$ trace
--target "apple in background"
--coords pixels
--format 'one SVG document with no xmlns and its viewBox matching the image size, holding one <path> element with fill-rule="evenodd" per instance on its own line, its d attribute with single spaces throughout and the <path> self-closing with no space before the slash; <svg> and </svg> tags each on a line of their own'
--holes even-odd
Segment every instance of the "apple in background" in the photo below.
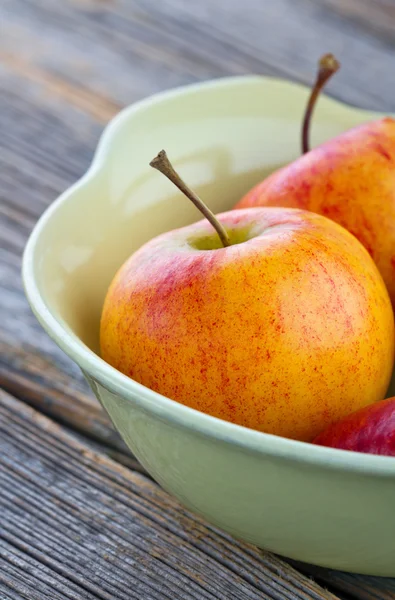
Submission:
<svg viewBox="0 0 395 600">
<path fill-rule="evenodd" d="M 332 425 L 315 438 L 314 443 L 319 445 L 365 453 L 393 456 L 395 456 L 395 397 L 392 397 L 361 409 L 349 415 L 337 423 Z"/>
<path fill-rule="evenodd" d="M 101 352 L 104 359 L 118 370 L 157 392 L 200 411 L 253 429 L 309 442 L 327 426 L 357 409 L 383 399 L 389 382 L 394 360 L 394 325 L 391 304 L 382 279 L 368 253 L 354 237 L 333 221 L 307 211 L 281 208 L 263 208 L 229 211 L 216 217 L 204 206 L 208 219 L 156 237 L 133 254 L 118 271 L 107 293 L 101 319 Z M 180 179 L 163 152 L 150 164 L 164 173 L 199 206 L 200 200 Z"/>
<path fill-rule="evenodd" d="M 338 67 L 333 58 L 323 57 L 317 80 L 308 104 L 302 129 L 302 148 L 305 154 L 289 165 L 277 171 L 247 193 L 235 207 L 240 208 L 264 206 L 280 206 L 305 209 L 327 216 L 343 226 L 356 236 L 369 252 L 379 269 L 389 291 L 393 306 L 395 307 L 395 119 L 385 118 L 356 127 L 307 152 L 309 125 L 314 104 L 323 83 Z"/>
</svg>

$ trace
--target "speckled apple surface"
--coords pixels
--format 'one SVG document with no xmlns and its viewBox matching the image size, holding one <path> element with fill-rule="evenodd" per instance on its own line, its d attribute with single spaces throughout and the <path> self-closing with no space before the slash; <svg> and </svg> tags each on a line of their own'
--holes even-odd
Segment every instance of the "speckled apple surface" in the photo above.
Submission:
<svg viewBox="0 0 395 600">
<path fill-rule="evenodd" d="M 236 206 L 240 208 L 255 206 L 282 206 L 306 209 L 329 217 L 347 229 L 357 237 L 369 252 L 379 269 L 395 307 L 395 194 L 395 171 L 394 167 L 395 147 L 395 119 L 386 117 L 351 129 L 341 136 L 322 145 L 313 152 L 306 153 L 291 165 L 279 170 L 249 191 Z"/>
<path fill-rule="evenodd" d="M 159 183 L 148 163 L 160 148 L 166 148 L 175 165 L 215 212 L 227 210 L 252 186 L 270 172 L 298 156 L 300 120 L 307 94 L 306 88 L 278 80 L 255 77 L 238 77 L 200 84 L 161 94 L 124 110 L 106 129 L 89 172 L 46 211 L 34 230 L 26 247 L 23 264 L 24 285 L 33 310 L 46 331 L 81 368 L 92 388 L 130 448 L 159 483 L 192 510 L 236 536 L 288 557 L 324 566 L 374 575 L 395 576 L 395 459 L 325 448 L 261 433 L 206 415 L 159 395 L 117 371 L 98 356 L 99 322 L 104 296 L 116 270 L 132 252 L 155 235 L 198 220 L 197 210 L 164 180 Z M 323 97 L 314 115 L 313 144 L 319 143 L 353 126 L 379 116 L 342 105 Z"/>
</svg>

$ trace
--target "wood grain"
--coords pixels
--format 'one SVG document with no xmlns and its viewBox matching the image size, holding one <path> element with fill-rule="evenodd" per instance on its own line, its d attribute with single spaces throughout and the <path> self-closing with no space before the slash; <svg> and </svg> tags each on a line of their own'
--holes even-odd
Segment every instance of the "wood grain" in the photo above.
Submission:
<svg viewBox="0 0 395 600">
<path fill-rule="evenodd" d="M 50 355 L 46 356 L 43 352 L 37 355 L 34 347 L 27 345 L 20 347 L 0 339 L 0 386 L 21 398 L 41 411 L 72 428 L 93 438 L 124 454 L 129 453 L 118 435 L 114 430 L 109 419 L 93 396 L 84 391 L 78 380 L 71 385 L 69 376 L 55 366 Z"/>
<path fill-rule="evenodd" d="M 56 418 L 119 450 L 125 450 L 108 419 L 90 392 L 79 370 L 55 345 L 43 331 L 32 314 L 25 299 L 20 276 L 21 256 L 26 239 L 39 215 L 56 196 L 82 174 L 89 164 L 101 127 L 89 116 L 65 104 L 48 103 L 40 94 L 41 87 L 29 81 L 23 83 L 23 94 L 18 88 L 19 78 L 7 71 L 2 78 L 3 91 L 0 95 L 0 195 L 0 312 L 3 316 L 0 331 L 0 385 Z"/>
<path fill-rule="evenodd" d="M 335 52 L 343 63 L 343 71 L 330 88 L 337 97 L 360 105 L 388 110 L 394 107 L 391 81 L 385 75 L 391 71 L 394 35 L 387 35 L 394 18 L 393 3 L 388 0 L 373 3 L 366 0 L 300 0 L 296 3 L 291 0 L 247 0 L 243 2 L 228 0 L 225 7 L 217 0 L 186 3 L 182 0 L 122 0 L 106 3 L 94 1 L 66 0 L 59 4 L 52 0 L 2 0 L 2 11 L 7 22 L 2 41 L 3 53 L 18 60 L 28 71 L 45 73 L 80 89 L 81 97 L 86 90 L 98 94 L 98 105 L 103 101 L 122 105 L 155 91 L 192 81 L 227 75 L 253 72 L 275 74 L 310 83 L 319 53 L 330 51 Z"/>
<path fill-rule="evenodd" d="M 307 575 L 313 576 L 316 581 L 325 587 L 330 587 L 330 589 L 341 596 L 346 598 L 357 597 L 361 600 L 393 600 L 395 597 L 395 580 L 391 578 L 368 577 L 355 574 L 350 574 L 301 564 L 294 561 L 288 561 L 296 568 Z"/>
<path fill-rule="evenodd" d="M 166 88 L 210 78 L 254 72 L 291 78 L 308 84 L 313 78 L 317 57 L 330 49 L 340 58 L 343 66 L 328 88 L 329 94 L 356 105 L 384 111 L 395 111 L 392 74 L 395 39 L 395 6 L 392 0 L 246 0 L 184 2 L 176 0 L 0 0 L 0 385 L 36 408 L 93 440 L 89 442 L 134 469 L 138 468 L 87 387 L 77 367 L 63 355 L 41 329 L 27 306 L 20 279 L 21 256 L 26 239 L 38 217 L 54 198 L 86 171 L 104 124 L 124 105 Z M 10 463 L 0 462 L 18 488 L 5 501 L 14 538 L 5 542 L 0 519 L 0 536 L 5 558 L 0 577 L 4 598 L 130 598 L 144 590 L 144 598 L 169 597 L 203 597 L 322 597 L 322 590 L 272 557 L 259 558 L 256 550 L 237 544 L 185 513 L 150 482 L 121 469 L 62 436 L 61 430 L 4 395 L 3 421 L 12 458 Z M 395 599 L 394 581 L 348 575 L 299 564 L 297 568 L 344 597 Z M 80 551 L 77 529 L 83 520 L 82 571 L 73 572 L 75 562 L 63 563 L 63 549 L 52 557 L 52 550 L 67 541 Z M 163 509 L 173 525 L 159 525 L 172 539 L 156 549 L 157 516 Z M 179 573 L 167 554 L 181 539 L 186 541 L 185 557 L 176 552 L 181 565 Z M 38 499 L 42 495 L 50 512 L 30 512 L 23 495 Z M 46 548 L 31 547 L 26 528 L 43 532 Z M 141 538 L 148 521 L 149 547 L 135 550 L 132 537 Z M 145 514 L 129 512 L 136 498 L 148 496 Z M 12 503 L 27 510 L 17 527 Z M 70 472 L 60 458 L 71 451 L 74 471 Z M 228 587 L 225 593 L 217 588 L 224 572 Z M 48 522 L 53 515 L 60 528 L 51 533 Z M 159 494 L 158 509 L 152 513 L 151 499 Z M 31 441 L 44 445 L 36 457 Z M 100 491 L 92 482 L 93 472 L 100 480 Z M 110 479 L 116 489 L 115 497 L 107 489 Z M 60 498 L 63 493 L 70 494 L 70 506 Z M 114 524 L 110 518 L 112 502 L 116 507 Z M 46 476 L 47 488 L 42 490 L 41 472 Z M 119 582 L 112 580 L 114 563 Z M 100 546 L 103 523 L 104 546 Z M 52 446 L 57 435 L 60 446 Z M 75 494 L 84 500 L 82 507 Z"/>
<path fill-rule="evenodd" d="M 265 598 L 276 600 L 334 600 L 335 596 L 268 553 L 261 555 L 256 549 L 235 541 L 220 531 L 208 526 L 185 510 L 144 476 L 133 473 L 76 441 L 51 421 L 10 396 L 0 392 L 0 592 L 0 598 L 56 599 L 60 598 L 113 600 L 117 599 L 230 599 L 237 600 Z"/>
</svg>

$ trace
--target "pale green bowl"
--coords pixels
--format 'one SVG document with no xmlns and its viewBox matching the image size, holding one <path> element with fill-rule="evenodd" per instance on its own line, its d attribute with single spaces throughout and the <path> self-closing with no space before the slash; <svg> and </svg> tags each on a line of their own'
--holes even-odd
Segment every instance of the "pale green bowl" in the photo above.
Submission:
<svg viewBox="0 0 395 600">
<path fill-rule="evenodd" d="M 118 266 L 145 241 L 162 232 L 200 219 L 200 215 L 163 177 L 148 166 L 149 160 L 164 147 L 186 180 L 197 189 L 215 212 L 229 209 L 249 187 L 278 166 L 298 156 L 300 120 L 308 91 L 301 86 L 262 77 L 237 77 L 195 85 L 159 95 L 124 110 L 109 126 L 100 142 L 92 167 L 78 183 L 62 195 L 44 214 L 32 234 L 24 253 L 23 274 L 27 297 L 39 321 L 54 340 L 82 369 L 92 388 L 130 448 L 156 480 L 185 505 L 236 536 L 279 554 L 320 565 L 375 575 L 395 576 L 395 459 L 322 448 L 252 431 L 189 409 L 138 384 L 104 362 L 97 354 L 100 311 L 106 289 Z M 352 109 L 323 97 L 314 118 L 314 142 L 324 140 L 377 115 Z"/>
</svg>

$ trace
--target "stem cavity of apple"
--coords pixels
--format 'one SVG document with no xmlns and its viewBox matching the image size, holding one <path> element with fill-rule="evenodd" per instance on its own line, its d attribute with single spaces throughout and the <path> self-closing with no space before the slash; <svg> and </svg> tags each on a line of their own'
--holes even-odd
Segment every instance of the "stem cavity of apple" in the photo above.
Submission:
<svg viewBox="0 0 395 600">
<path fill-rule="evenodd" d="M 304 154 L 308 152 L 310 148 L 309 143 L 309 135 L 311 119 L 316 102 L 319 95 L 325 85 L 329 80 L 340 68 L 340 64 L 333 54 L 325 54 L 320 58 L 318 65 L 318 70 L 316 80 L 311 92 L 306 108 L 302 126 L 302 153 Z"/>
<path fill-rule="evenodd" d="M 185 196 L 189 198 L 192 202 L 210 223 L 217 232 L 223 246 L 225 247 L 230 246 L 230 242 L 228 234 L 223 226 L 212 212 L 193 190 L 188 187 L 173 167 L 165 151 L 166 150 L 161 150 L 157 156 L 148 164 L 152 167 L 159 171 L 169 179 Z"/>
</svg>

